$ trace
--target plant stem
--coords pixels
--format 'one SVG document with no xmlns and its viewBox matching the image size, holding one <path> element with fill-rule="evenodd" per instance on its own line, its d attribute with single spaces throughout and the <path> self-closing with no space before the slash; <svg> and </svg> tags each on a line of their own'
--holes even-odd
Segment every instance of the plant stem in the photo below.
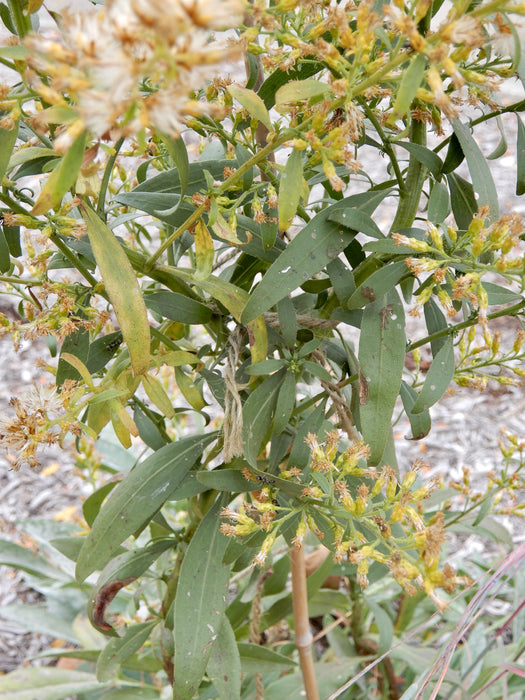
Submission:
<svg viewBox="0 0 525 700">
<path fill-rule="evenodd" d="M 20 0 L 7 0 L 10 16 L 17 33 L 17 34 L 21 40 L 32 30 L 30 15 L 24 13 Z"/>
<path fill-rule="evenodd" d="M 81 273 L 91 286 L 95 287 L 98 285 L 98 281 L 93 276 L 81 262 L 63 242 L 57 234 L 51 234 L 50 239 L 56 246 L 64 256 L 68 260 L 72 263 L 75 268 Z"/>
<path fill-rule="evenodd" d="M 319 695 L 313 660 L 312 649 L 313 638 L 310 628 L 308 610 L 308 600 L 304 551 L 303 547 L 295 545 L 290 551 L 292 590 L 293 611 L 295 632 L 295 645 L 298 650 L 307 700 L 319 700 Z"/>
<path fill-rule="evenodd" d="M 426 168 L 416 159 L 414 155 L 410 155 L 408 168 L 405 183 L 405 191 L 400 193 L 400 202 L 390 231 L 395 233 L 398 229 L 411 227 L 417 213 L 422 190 L 425 179 Z M 410 142 L 422 145 L 426 145 L 426 123 L 413 119 L 410 125 Z"/>
<path fill-rule="evenodd" d="M 474 325 L 478 322 L 478 317 L 476 316 L 455 325 L 446 328 L 429 335 L 422 339 L 413 343 L 409 343 L 407 346 L 407 352 L 411 351 L 437 339 L 457 333 L 458 331 Z M 491 320 L 497 318 L 505 316 L 512 316 L 525 307 L 525 301 L 521 301 L 513 305 L 487 315 L 487 320 Z"/>
<path fill-rule="evenodd" d="M 114 147 L 114 153 L 109 158 L 107 162 L 101 182 L 96 212 L 103 221 L 106 221 L 105 210 L 105 200 L 106 194 L 114 164 L 124 141 L 122 136 L 116 143 Z"/>
<path fill-rule="evenodd" d="M 405 195 L 407 194 L 405 185 L 396 155 L 390 141 L 384 131 L 373 111 L 368 105 L 364 98 L 358 100 L 382 141 L 384 150 L 387 154 L 391 163 L 398 183 L 400 194 Z"/>
<path fill-rule="evenodd" d="M 290 134 L 286 132 L 263 148 L 242 165 L 218 187 L 214 189 L 213 195 L 220 195 L 224 193 L 248 171 L 256 164 L 260 161 L 264 159 L 277 148 L 290 138 Z M 195 210 L 191 216 L 168 237 L 155 253 L 150 256 L 146 262 L 145 269 L 149 270 L 168 247 L 191 226 L 198 221 L 208 206 L 208 202 L 204 202 Z"/>
</svg>

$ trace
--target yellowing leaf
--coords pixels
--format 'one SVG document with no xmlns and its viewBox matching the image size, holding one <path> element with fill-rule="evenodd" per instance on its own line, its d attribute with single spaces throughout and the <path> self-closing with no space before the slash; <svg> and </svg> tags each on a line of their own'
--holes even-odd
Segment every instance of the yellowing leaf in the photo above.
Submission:
<svg viewBox="0 0 525 700">
<path fill-rule="evenodd" d="M 35 216 L 45 213 L 51 209 L 57 208 L 60 204 L 64 196 L 70 189 L 75 184 L 83 159 L 86 141 L 86 132 L 82 132 L 75 140 L 62 159 L 60 163 L 56 166 L 42 188 L 41 192 L 31 212 Z"/>
<path fill-rule="evenodd" d="M 305 79 L 307 80 L 290 81 L 284 85 L 276 92 L 275 99 L 275 109 L 281 113 L 286 113 L 291 105 L 298 102 L 322 95 L 329 91 L 329 86 L 325 83 L 312 79 Z"/>
<path fill-rule="evenodd" d="M 278 217 L 280 230 L 284 231 L 289 228 L 297 211 L 302 190 L 303 176 L 303 168 L 301 151 L 296 150 L 292 150 L 281 176 L 279 191 L 278 206 Z"/>
<path fill-rule="evenodd" d="M 206 226 L 201 219 L 195 226 L 194 237 L 195 245 L 196 268 L 195 279 L 205 279 L 212 273 L 215 252 L 213 240 Z"/>
<path fill-rule="evenodd" d="M 168 418 L 172 418 L 175 414 L 172 404 L 160 381 L 149 374 L 144 374 L 142 380 L 144 389 L 148 397 L 157 408 Z"/>
<path fill-rule="evenodd" d="M 111 230 L 100 219 L 93 210 L 81 203 L 80 208 L 87 224 L 87 230 L 92 250 L 104 282 L 105 288 L 120 326 L 123 337 L 127 345 L 134 375 L 144 374 L 149 367 L 150 355 L 150 332 L 146 308 L 135 273 L 122 247 Z"/>
<path fill-rule="evenodd" d="M 257 119 L 265 125 L 269 130 L 273 130 L 273 128 L 268 111 L 262 99 L 254 91 L 238 85 L 229 85 L 227 89 L 230 94 L 247 110 L 249 114 Z"/>
</svg>

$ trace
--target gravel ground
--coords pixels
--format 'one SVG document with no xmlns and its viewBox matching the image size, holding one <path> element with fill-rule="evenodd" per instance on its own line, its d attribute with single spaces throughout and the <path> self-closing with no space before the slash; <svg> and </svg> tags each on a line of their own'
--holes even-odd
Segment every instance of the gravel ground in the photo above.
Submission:
<svg viewBox="0 0 525 700">
<path fill-rule="evenodd" d="M 458 388 L 432 409 L 433 429 L 427 438 L 419 442 L 407 442 L 403 437 L 408 432 L 408 424 L 401 421 L 396 428 L 401 468 L 405 469 L 418 457 L 429 463 L 431 473 L 441 472 L 447 480 L 461 478 L 463 466 L 469 467 L 478 479 L 500 463 L 498 441 L 500 428 L 505 428 L 525 438 L 524 414 L 525 408 L 525 391 L 523 387 L 496 387 L 480 393 Z M 9 461 L 0 454 L 0 528 L 2 537 L 24 543 L 23 536 L 17 522 L 28 517 L 52 517 L 70 506 L 80 507 L 79 495 L 85 494 L 85 484 L 75 473 L 71 457 L 67 452 L 49 450 L 43 461 L 44 472 L 11 470 Z M 45 343 L 23 344 L 18 353 L 14 352 L 9 338 L 1 338 L 0 343 L 0 416 L 10 411 L 9 398 L 26 390 L 34 383 L 45 381 L 36 365 L 38 358 L 49 359 Z M 0 673 L 12 670 L 50 643 L 49 639 L 26 633 L 13 622 L 0 618 Z M 525 215 L 525 199 L 514 196 L 516 159 L 515 148 L 516 118 L 507 114 L 504 119 L 509 146 L 508 152 L 492 164 L 503 212 L 513 210 Z M 25 586 L 20 575 L 5 567 L 0 567 L 0 607 L 16 602 L 36 602 L 39 594 Z M 485 153 L 490 153 L 499 141 L 499 133 L 495 127 L 488 126 L 475 132 Z M 523 90 L 517 81 L 502 97 L 505 104 L 521 98 Z M 411 319 L 410 338 L 415 339 L 425 333 L 421 323 Z M 507 323 L 499 326 L 505 342 L 512 342 L 514 328 Z M 474 537 L 462 543 L 462 555 L 479 547 Z M 517 541 L 525 538 L 523 524 L 510 523 Z M 363 167 L 378 171 L 378 160 L 374 152 L 369 162 L 363 161 Z M 377 220 L 380 225 L 391 217 L 391 212 L 386 208 Z M 49 475 L 45 475 L 45 467 L 57 463 L 60 469 Z M 58 1 L 45 3 L 54 9 L 71 3 Z M 76 1 L 75 8 L 91 8 L 90 3 Z M 0 310 L 10 309 L 7 299 Z"/>
</svg>

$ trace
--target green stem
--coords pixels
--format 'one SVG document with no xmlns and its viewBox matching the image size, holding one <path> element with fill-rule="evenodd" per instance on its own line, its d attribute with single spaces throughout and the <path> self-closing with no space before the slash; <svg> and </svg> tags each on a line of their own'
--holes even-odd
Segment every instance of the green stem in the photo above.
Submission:
<svg viewBox="0 0 525 700">
<path fill-rule="evenodd" d="M 31 19 L 29 14 L 26 15 L 23 10 L 21 0 L 7 0 L 10 15 L 17 34 L 22 39 L 32 30 Z"/>
<path fill-rule="evenodd" d="M 28 211 L 9 196 L 5 194 L 1 193 L 0 196 L 0 201 L 9 206 L 10 209 L 15 213 L 24 215 L 28 215 Z"/>
<path fill-rule="evenodd" d="M 50 239 L 60 251 L 84 277 L 88 281 L 91 286 L 95 287 L 98 285 L 98 281 L 94 278 L 84 265 L 80 262 L 79 258 L 66 246 L 57 234 L 51 234 Z"/>
<path fill-rule="evenodd" d="M 374 113 L 365 100 L 361 98 L 358 100 L 382 141 L 384 150 L 387 154 L 391 162 L 398 184 L 400 193 L 402 196 L 406 196 L 407 192 L 398 161 L 391 143 Z"/>
<path fill-rule="evenodd" d="M 0 275 L 0 282 L 15 285 L 24 285 L 29 287 L 42 285 L 44 281 L 33 279 L 27 279 L 15 277 L 12 277 L 8 275 Z"/>
<path fill-rule="evenodd" d="M 409 163 L 405 183 L 405 192 L 400 194 L 400 200 L 396 214 L 391 229 L 391 233 L 399 229 L 411 227 L 416 216 L 426 173 L 426 169 L 414 155 L 410 155 Z M 426 145 L 426 123 L 413 119 L 410 125 L 410 142 L 415 144 Z"/>
<path fill-rule="evenodd" d="M 98 199 L 97 209 L 96 210 L 99 217 L 104 221 L 106 220 L 105 213 L 105 200 L 106 194 L 114 164 L 124 141 L 122 136 L 115 144 L 113 153 L 109 158 L 106 165 L 101 183 Z"/>
<path fill-rule="evenodd" d="M 478 316 L 470 318 L 458 324 L 446 328 L 429 335 L 422 339 L 413 343 L 409 343 L 407 346 L 407 352 L 411 351 L 435 340 L 445 337 L 449 335 L 453 335 L 459 331 L 477 324 L 478 320 Z M 513 305 L 487 315 L 488 320 L 506 316 L 512 316 L 525 307 L 525 301 L 521 301 Z"/>
<path fill-rule="evenodd" d="M 218 196 L 226 192 L 234 184 L 244 176 L 244 174 L 260 161 L 264 159 L 277 148 L 290 138 L 290 134 L 287 132 L 263 148 L 243 164 L 218 187 L 214 189 L 213 195 Z M 181 235 L 200 219 L 203 214 L 207 209 L 208 203 L 204 202 L 195 210 L 191 216 L 168 237 L 155 253 L 148 258 L 145 265 L 146 270 L 150 270 L 166 249 Z"/>
</svg>

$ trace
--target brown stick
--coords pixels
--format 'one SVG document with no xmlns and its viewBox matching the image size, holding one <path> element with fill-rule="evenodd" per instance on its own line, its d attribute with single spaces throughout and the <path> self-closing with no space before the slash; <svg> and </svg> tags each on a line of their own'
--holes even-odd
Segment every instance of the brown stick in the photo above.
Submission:
<svg viewBox="0 0 525 700">
<path fill-rule="evenodd" d="M 294 545 L 290 552 L 291 568 L 293 610 L 295 633 L 295 644 L 298 650 L 307 700 L 319 700 L 319 695 L 314 667 L 312 649 L 313 638 L 310 628 L 308 610 L 308 603 L 304 549 L 299 545 Z"/>
</svg>

